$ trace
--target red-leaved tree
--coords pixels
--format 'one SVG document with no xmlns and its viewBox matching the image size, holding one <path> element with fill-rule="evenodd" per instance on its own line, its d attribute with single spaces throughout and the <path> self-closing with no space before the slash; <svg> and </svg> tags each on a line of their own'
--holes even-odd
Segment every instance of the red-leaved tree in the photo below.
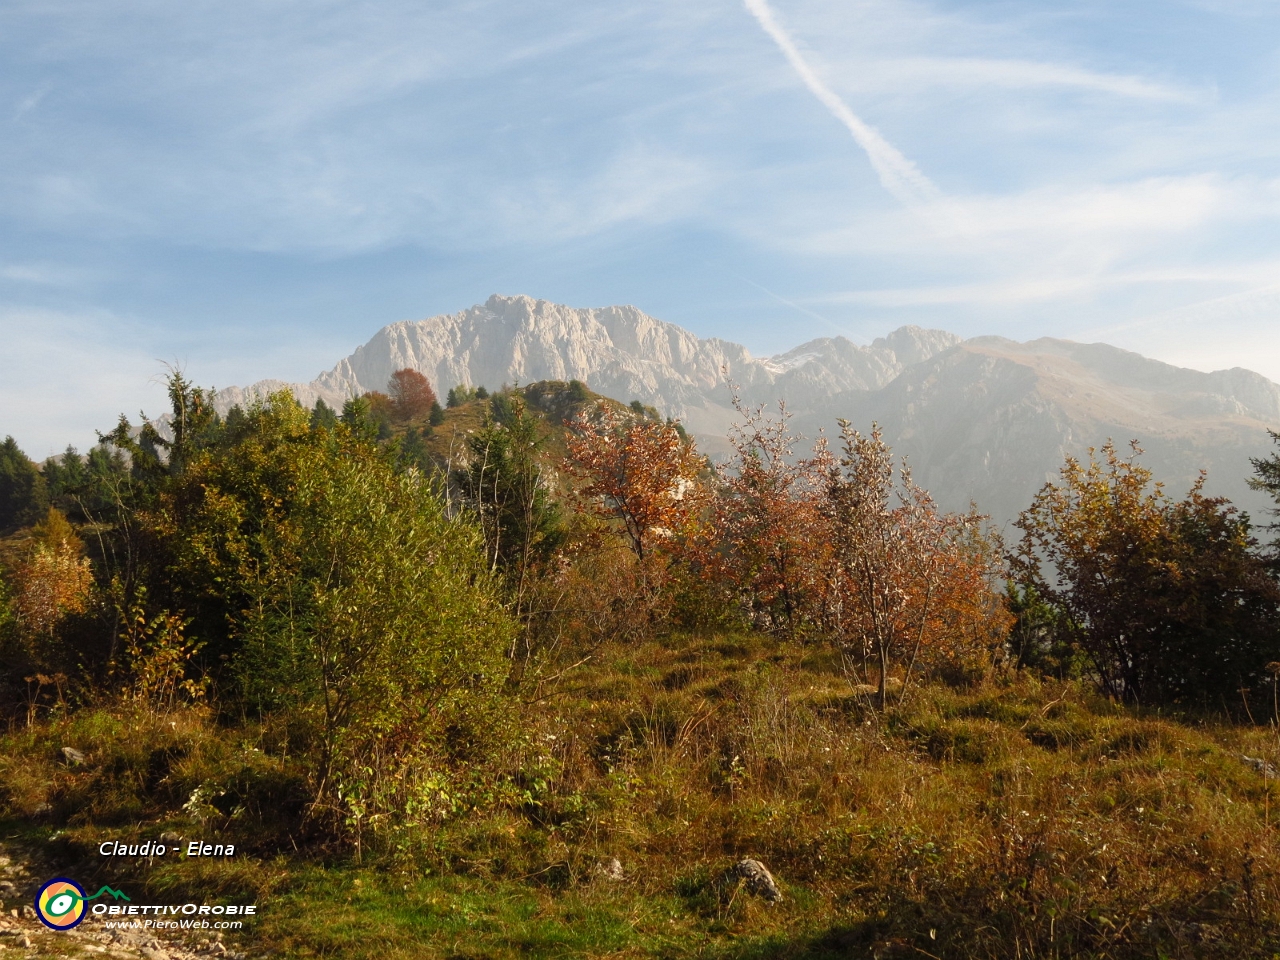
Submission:
<svg viewBox="0 0 1280 960">
<path fill-rule="evenodd" d="M 983 517 L 973 512 L 963 514 L 942 513 L 925 491 L 914 483 L 904 465 L 899 470 L 877 427 L 866 437 L 841 421 L 841 454 L 828 457 L 822 510 L 826 538 L 832 550 L 827 572 L 826 618 L 828 627 L 850 653 L 878 669 L 877 700 L 884 708 L 890 668 L 902 668 L 904 689 L 919 661 L 954 662 L 990 657 L 1003 641 L 1011 623 L 993 588 L 1002 568 L 999 550 L 982 529 Z"/>
<path fill-rule="evenodd" d="M 406 368 L 395 371 L 388 380 L 387 389 L 395 416 L 401 420 L 419 419 L 428 415 L 437 402 L 437 398 L 427 378 L 421 372 Z"/>
<path fill-rule="evenodd" d="M 766 416 L 763 407 L 746 408 L 735 396 L 734 403 L 743 421 L 731 428 L 728 438 L 734 452 L 731 460 L 721 471 L 723 477 L 698 558 L 705 575 L 727 586 L 750 612 L 754 621 L 771 630 L 789 631 L 809 615 L 822 594 L 821 586 L 830 544 L 820 529 L 822 484 L 817 460 L 793 457 L 795 438 L 789 433 L 786 406 L 781 403 L 777 419 Z"/>
</svg>

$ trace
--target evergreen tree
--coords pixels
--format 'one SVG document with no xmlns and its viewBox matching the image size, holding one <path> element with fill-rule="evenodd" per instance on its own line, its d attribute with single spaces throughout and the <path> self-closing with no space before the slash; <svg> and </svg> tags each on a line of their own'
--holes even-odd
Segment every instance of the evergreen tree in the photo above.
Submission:
<svg viewBox="0 0 1280 960">
<path fill-rule="evenodd" d="M 1268 494 L 1278 505 L 1269 512 L 1275 517 L 1280 518 L 1280 452 L 1274 452 L 1267 457 L 1250 459 L 1256 474 L 1246 482 L 1251 488 Z M 1280 567 L 1280 537 L 1272 545 L 1270 558 L 1273 565 Z M 1273 442 L 1280 446 L 1280 433 L 1268 431 Z M 1280 532 L 1280 519 L 1267 526 L 1270 530 Z"/>
<path fill-rule="evenodd" d="M 312 429 L 333 429 L 338 422 L 338 414 L 320 398 L 316 402 L 312 411 L 310 423 Z"/>
<path fill-rule="evenodd" d="M 33 524 L 42 519 L 48 508 L 48 493 L 44 479 L 34 463 L 29 460 L 11 435 L 0 446 L 0 530 L 9 530 Z"/>
<path fill-rule="evenodd" d="M 64 497 L 80 486 L 84 479 L 84 469 L 83 462 L 74 446 L 68 446 L 63 455 L 50 457 L 46 460 L 41 469 L 49 495 L 53 499 Z"/>
</svg>

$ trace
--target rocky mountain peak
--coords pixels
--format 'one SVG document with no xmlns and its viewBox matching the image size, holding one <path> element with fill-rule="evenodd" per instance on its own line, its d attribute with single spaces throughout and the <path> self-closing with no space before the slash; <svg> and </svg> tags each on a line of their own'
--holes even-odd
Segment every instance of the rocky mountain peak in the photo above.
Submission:
<svg viewBox="0 0 1280 960">
<path fill-rule="evenodd" d="M 1207 373 L 1170 366 L 1115 347 L 1045 338 L 1024 344 L 998 337 L 961 338 L 944 331 L 905 326 L 863 347 L 842 336 L 815 339 L 776 356 L 755 359 L 743 345 L 702 337 L 629 306 L 576 308 L 530 297 L 496 295 L 461 312 L 387 325 L 351 355 L 306 385 L 268 381 L 219 393 L 222 409 L 287 385 L 306 406 L 321 398 L 337 408 L 350 396 L 384 388 L 392 372 L 407 367 L 423 372 L 441 394 L 456 385 L 497 387 L 543 380 L 581 380 L 597 392 L 624 402 L 638 399 L 682 420 L 712 456 L 727 452 L 726 432 L 737 416 L 730 403 L 734 387 L 749 404 L 787 400 L 795 428 L 810 437 L 842 416 L 864 429 L 877 420 L 895 451 L 910 455 L 916 477 L 948 508 L 963 510 L 972 499 L 1003 522 L 1017 513 L 1069 455 L 1080 456 L 1111 438 L 1122 445 L 1135 438 L 1146 444 L 1148 465 L 1174 489 L 1191 482 L 1202 467 L 1211 471 L 1209 488 L 1259 512 L 1256 495 L 1245 488 L 1251 459 L 1269 452 L 1267 429 L 1280 427 L 1280 386 L 1243 368 Z"/>
</svg>

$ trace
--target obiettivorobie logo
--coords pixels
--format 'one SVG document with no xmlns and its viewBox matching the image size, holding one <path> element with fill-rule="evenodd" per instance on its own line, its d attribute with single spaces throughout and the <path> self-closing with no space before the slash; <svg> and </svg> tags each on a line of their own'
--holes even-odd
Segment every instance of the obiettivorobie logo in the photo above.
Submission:
<svg viewBox="0 0 1280 960">
<path fill-rule="evenodd" d="M 43 884 L 35 898 L 35 909 L 40 920 L 53 930 L 68 930 L 80 924 L 87 913 L 86 903 L 108 894 L 116 900 L 131 900 L 122 892 L 104 884 L 93 896 L 87 896 L 83 888 L 76 882 L 66 878 L 55 878 Z"/>
<path fill-rule="evenodd" d="M 103 919 L 107 926 L 159 929 L 242 929 L 243 918 L 255 916 L 257 904 L 136 904 L 120 890 L 104 885 L 90 897 L 77 882 L 60 876 L 46 882 L 36 895 L 35 906 L 38 917 L 50 929 L 66 931 L 77 926 L 90 914 Z M 116 903 L 101 902 L 88 906 L 90 902 L 109 895 Z"/>
</svg>

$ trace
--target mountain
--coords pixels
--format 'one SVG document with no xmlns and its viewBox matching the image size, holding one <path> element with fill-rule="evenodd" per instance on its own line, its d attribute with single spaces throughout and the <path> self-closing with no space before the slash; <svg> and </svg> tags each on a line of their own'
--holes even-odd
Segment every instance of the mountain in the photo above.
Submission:
<svg viewBox="0 0 1280 960">
<path fill-rule="evenodd" d="M 1271 446 L 1266 429 L 1280 429 L 1280 386 L 1243 368 L 1206 373 L 1172 366 L 1112 347 L 1050 339 L 1019 343 L 992 336 L 963 340 L 947 332 L 906 326 L 864 347 L 841 337 L 816 339 L 775 357 L 753 358 L 744 346 L 715 338 L 703 339 L 630 306 L 578 309 L 521 296 L 495 296 L 460 313 L 392 324 L 308 385 L 268 381 L 219 393 L 222 409 L 287 385 L 307 406 L 321 398 L 336 408 L 353 395 L 385 387 L 391 372 L 406 367 L 422 371 L 442 393 L 452 387 L 576 379 L 624 403 L 636 398 L 680 419 L 712 456 L 726 452 L 725 432 L 736 416 L 731 405 L 731 383 L 748 403 L 788 402 L 797 429 L 811 437 L 843 416 L 864 431 L 877 420 L 894 450 L 908 456 L 916 478 L 947 508 L 961 509 L 972 500 L 1002 524 L 1016 515 L 1069 454 L 1078 456 L 1112 437 L 1119 446 L 1138 438 L 1146 451 L 1143 462 L 1180 495 L 1202 469 L 1209 470 L 1209 492 L 1226 495 L 1258 516 L 1270 504 L 1246 487 L 1250 457 L 1266 456 Z"/>
<path fill-rule="evenodd" d="M 1001 523 L 1017 515 L 1046 479 L 1054 479 L 1065 455 L 1082 456 L 1111 438 L 1126 455 L 1129 441 L 1138 440 L 1144 451 L 1141 460 L 1174 495 L 1183 495 L 1203 468 L 1208 472 L 1207 491 L 1227 497 L 1262 521 L 1272 503 L 1247 487 L 1251 458 L 1266 456 L 1272 447 L 1266 429 L 1280 429 L 1280 387 L 1258 374 L 1240 368 L 1207 373 L 1172 366 L 1103 344 L 1082 344 L 1047 338 L 1023 344 L 997 337 L 973 338 L 911 366 L 880 391 L 839 393 L 817 403 L 799 418 L 809 429 L 842 415 L 861 426 L 877 420 L 895 451 L 908 457 L 916 479 L 950 509 L 962 509 L 970 497 Z"/>
</svg>

